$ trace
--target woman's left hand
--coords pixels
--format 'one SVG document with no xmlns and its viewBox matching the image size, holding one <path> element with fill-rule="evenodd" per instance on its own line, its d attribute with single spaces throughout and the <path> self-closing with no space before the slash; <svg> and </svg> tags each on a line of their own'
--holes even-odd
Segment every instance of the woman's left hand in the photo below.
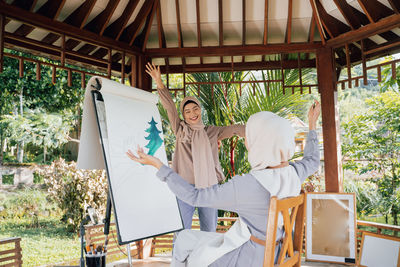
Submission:
<svg viewBox="0 0 400 267">
<path fill-rule="evenodd" d="M 315 101 L 312 106 L 311 106 L 308 114 L 309 124 L 309 130 L 316 130 L 316 126 L 319 115 L 320 115 L 321 107 L 320 103 L 317 101 Z"/>
<path fill-rule="evenodd" d="M 159 158 L 146 154 L 141 147 L 138 146 L 137 151 L 137 155 L 139 156 L 135 156 L 133 152 L 130 150 L 129 149 L 127 153 L 126 151 L 127 156 L 132 160 L 145 165 L 149 165 L 153 166 L 158 169 L 160 169 L 161 168 L 163 164 Z"/>
</svg>

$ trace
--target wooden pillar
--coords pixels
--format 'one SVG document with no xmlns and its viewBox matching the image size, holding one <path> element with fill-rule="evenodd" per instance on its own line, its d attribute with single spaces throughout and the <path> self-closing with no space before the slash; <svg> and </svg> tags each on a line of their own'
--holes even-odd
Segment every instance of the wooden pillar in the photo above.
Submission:
<svg viewBox="0 0 400 267">
<path fill-rule="evenodd" d="M 0 14 L 0 73 L 4 72 L 3 71 L 4 59 L 4 44 L 5 26 L 5 16 L 2 14 Z"/>
<path fill-rule="evenodd" d="M 137 81 L 138 79 L 137 85 L 138 83 L 138 88 L 148 91 L 151 91 L 152 87 L 151 89 L 152 81 L 150 75 L 149 75 L 145 72 L 146 68 L 145 67 L 148 61 L 149 63 L 150 61 L 150 59 L 148 57 L 141 55 L 138 57 L 137 63 L 138 73 Z"/>
<path fill-rule="evenodd" d="M 343 186 L 343 176 L 341 160 L 341 155 L 339 122 L 339 118 L 337 100 L 337 92 L 335 84 L 336 77 L 335 79 L 336 72 L 334 66 L 334 59 L 333 50 L 330 48 L 322 48 L 317 50 L 317 69 L 319 88 L 321 99 L 322 124 L 324 152 L 325 172 L 325 182 L 326 192 L 342 192 Z"/>
<path fill-rule="evenodd" d="M 137 57 L 136 55 L 132 55 L 131 58 L 131 85 L 132 87 L 136 87 L 138 86 L 137 79 Z"/>
</svg>

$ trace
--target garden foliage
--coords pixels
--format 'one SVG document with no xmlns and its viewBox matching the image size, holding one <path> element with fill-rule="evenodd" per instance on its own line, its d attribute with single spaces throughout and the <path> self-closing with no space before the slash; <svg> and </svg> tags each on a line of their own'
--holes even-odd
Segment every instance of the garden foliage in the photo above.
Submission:
<svg viewBox="0 0 400 267">
<path fill-rule="evenodd" d="M 86 215 L 86 209 L 89 205 L 96 209 L 100 215 L 105 214 L 105 209 L 108 191 L 105 173 L 103 170 L 77 170 L 75 162 L 67 162 L 63 159 L 58 159 L 49 166 L 45 166 L 38 171 L 44 178 L 44 182 L 48 189 L 48 196 L 56 203 L 63 213 L 62 220 L 67 223 L 71 230 L 76 231 L 78 228 L 81 221 Z"/>
</svg>

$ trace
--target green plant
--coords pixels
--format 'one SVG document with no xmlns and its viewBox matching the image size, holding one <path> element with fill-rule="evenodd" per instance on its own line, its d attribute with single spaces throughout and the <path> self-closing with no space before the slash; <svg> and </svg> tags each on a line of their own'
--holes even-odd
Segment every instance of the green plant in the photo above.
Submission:
<svg viewBox="0 0 400 267">
<path fill-rule="evenodd" d="M 7 219 L 28 220 L 31 227 L 39 227 L 38 218 L 41 216 L 46 217 L 52 214 L 58 214 L 59 211 L 56 206 L 55 203 L 48 200 L 46 194 L 43 190 L 37 189 L 26 188 L 13 192 L 6 196 L 4 196 L 4 200 L 2 202 L 2 210 L 0 214 L 0 218 Z"/>
<path fill-rule="evenodd" d="M 14 185 L 12 184 L 14 184 L 14 174 L 3 174 L 2 177 L 2 184 Z"/>
<path fill-rule="evenodd" d="M 361 115 L 357 115 L 350 122 L 343 124 L 343 139 L 342 152 L 351 159 L 344 167 L 355 171 L 361 174 L 370 174 L 370 180 L 377 185 L 377 192 L 379 196 L 379 205 L 376 209 L 385 216 L 388 222 L 388 215 L 392 216 L 396 225 L 398 224 L 398 215 L 400 211 L 397 198 L 400 185 L 400 94 L 392 91 L 387 91 L 365 101 L 369 107 L 367 112 Z M 354 159 L 362 160 L 356 162 Z"/>
<path fill-rule="evenodd" d="M 372 182 L 368 180 L 346 179 L 344 181 L 344 192 L 349 193 L 355 193 L 356 197 L 356 207 L 357 213 L 359 218 L 374 213 L 380 204 L 380 198 L 377 191 L 377 186 Z"/>
<path fill-rule="evenodd" d="M 270 111 L 287 118 L 294 115 L 298 109 L 304 105 L 304 101 L 299 91 L 283 93 L 282 82 L 269 82 L 257 83 L 256 80 L 277 80 L 281 79 L 282 72 L 279 70 L 270 70 L 266 71 L 262 71 L 259 78 L 252 72 L 242 72 L 202 73 L 195 73 L 187 76 L 188 82 L 201 82 L 200 86 L 196 85 L 188 85 L 189 94 L 198 95 L 204 109 L 204 123 L 219 126 L 225 126 L 239 123 L 245 124 L 248 118 L 253 114 L 260 111 Z M 245 147 L 243 139 L 236 137 L 221 141 L 220 152 L 220 162 L 227 178 L 228 179 L 237 174 L 249 172 L 250 166 L 247 160 L 247 151 Z M 286 85 L 294 85 L 298 83 L 298 70 L 286 70 L 284 74 Z M 231 83 L 232 80 L 239 81 L 254 81 L 240 87 L 239 84 Z M 208 83 L 215 82 L 212 86 Z M 302 73 L 306 74 L 310 71 Z"/>
<path fill-rule="evenodd" d="M 76 162 L 67 163 L 62 158 L 53 162 L 51 165 L 38 170 L 39 174 L 44 176 L 44 181 L 48 189 L 49 197 L 56 202 L 58 206 L 62 211 L 63 215 L 62 220 L 67 223 L 72 231 L 76 231 L 82 219 L 84 218 L 86 209 L 89 205 L 96 209 L 100 214 L 104 214 L 107 197 L 107 184 L 104 170 L 76 170 Z"/>
</svg>

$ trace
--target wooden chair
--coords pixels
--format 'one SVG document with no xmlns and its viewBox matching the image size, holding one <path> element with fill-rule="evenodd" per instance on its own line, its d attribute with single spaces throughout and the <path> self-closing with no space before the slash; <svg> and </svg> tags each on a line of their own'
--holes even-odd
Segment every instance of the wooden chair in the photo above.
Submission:
<svg viewBox="0 0 400 267">
<path fill-rule="evenodd" d="M 12 238 L 8 238 L 0 240 L 0 266 L 18 266 L 18 267 L 22 266 L 22 250 L 20 244 L 21 238 L 18 238 L 14 237 Z"/>
<path fill-rule="evenodd" d="M 270 201 L 269 214 L 267 225 L 267 230 L 266 243 L 263 267 L 282 266 L 293 266 L 300 267 L 301 263 L 301 257 L 303 241 L 304 219 L 305 211 L 304 198 L 305 200 L 304 194 L 298 195 L 300 196 L 278 200 L 277 197 L 272 197 Z M 283 217 L 283 228 L 284 232 L 281 245 L 281 249 L 277 259 L 277 264 L 274 265 L 276 244 L 276 237 L 278 226 L 278 219 L 280 213 Z M 293 235 L 293 227 L 294 228 L 294 234 Z"/>
</svg>

